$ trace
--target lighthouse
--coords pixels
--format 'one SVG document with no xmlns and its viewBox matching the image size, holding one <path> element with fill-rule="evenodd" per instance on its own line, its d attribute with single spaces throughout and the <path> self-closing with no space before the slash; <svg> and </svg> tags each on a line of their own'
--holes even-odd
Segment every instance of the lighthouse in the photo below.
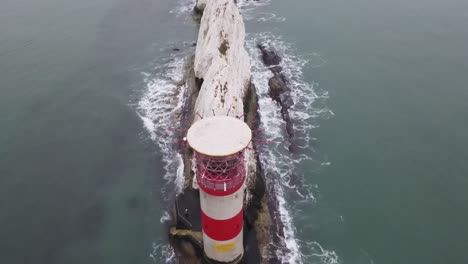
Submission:
<svg viewBox="0 0 468 264">
<path fill-rule="evenodd" d="M 244 156 L 244 151 L 252 141 L 252 131 L 244 122 L 234 117 L 222 116 L 215 116 L 202 119 L 193 124 L 187 133 L 187 140 L 190 146 L 194 151 L 196 176 L 196 182 L 199 187 L 200 193 L 201 214 L 203 238 L 203 246 L 205 257 L 209 262 L 218 263 L 236 263 L 241 260 L 244 252 L 243 243 L 243 207 L 246 173 L 246 166 Z"/>
</svg>

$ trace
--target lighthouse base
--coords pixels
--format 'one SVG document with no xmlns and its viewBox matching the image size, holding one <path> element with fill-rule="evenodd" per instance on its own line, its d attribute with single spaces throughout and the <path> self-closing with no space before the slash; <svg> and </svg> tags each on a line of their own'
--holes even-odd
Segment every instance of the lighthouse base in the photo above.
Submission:
<svg viewBox="0 0 468 264">
<path fill-rule="evenodd" d="M 204 258 L 203 260 L 204 264 L 236 264 L 241 263 L 241 262 L 243 259 L 243 255 L 238 256 L 237 258 L 229 262 L 222 262 L 210 259 L 206 254 L 204 254 Z"/>
<path fill-rule="evenodd" d="M 204 254 L 209 261 L 208 263 L 238 263 L 242 257 L 244 252 L 243 237 L 243 230 L 237 236 L 230 240 L 224 241 L 217 241 L 212 239 L 205 234 L 203 234 L 203 240 Z"/>
</svg>

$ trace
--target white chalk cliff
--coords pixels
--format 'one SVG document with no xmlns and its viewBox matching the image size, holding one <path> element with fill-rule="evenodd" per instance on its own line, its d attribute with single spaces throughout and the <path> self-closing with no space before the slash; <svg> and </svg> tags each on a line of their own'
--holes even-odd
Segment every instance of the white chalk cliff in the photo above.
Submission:
<svg viewBox="0 0 468 264">
<path fill-rule="evenodd" d="M 188 89 L 187 112 L 188 118 L 194 117 L 193 123 L 202 118 L 213 116 L 230 116 L 258 124 L 257 99 L 255 88 L 251 83 L 251 68 L 249 56 L 245 48 L 245 25 L 235 0 L 198 0 L 194 12 L 195 18 L 199 19 L 201 14 L 199 34 L 192 68 L 192 59 L 189 60 L 187 66 L 186 81 Z M 246 163 L 246 184 L 235 193 L 229 196 L 244 202 L 242 210 L 249 222 L 246 232 L 250 232 L 254 228 L 258 248 L 266 262 L 270 243 L 269 234 L 270 218 L 268 206 L 266 202 L 263 178 L 257 172 L 257 162 L 251 141 L 243 153 Z M 243 240 L 244 232 L 240 232 L 233 240 L 221 242 L 210 239 L 204 232 L 202 241 L 205 257 L 215 261 L 235 263 L 243 253 Z M 190 151 L 186 151 L 184 155 L 184 172 L 186 183 L 192 183 L 193 189 L 198 189 L 197 180 L 192 178 L 196 169 L 194 157 Z M 232 245 L 237 245 L 233 249 L 225 250 L 216 250 L 215 245 Z M 203 195 L 200 202 L 206 201 Z M 211 208 L 214 206 L 205 206 L 201 207 Z M 258 212 L 261 207 L 262 213 Z M 231 130 L 225 133 L 230 134 Z"/>
<path fill-rule="evenodd" d="M 198 0 L 197 4 L 197 8 L 203 11 L 197 43 L 194 66 L 195 76 L 203 81 L 195 107 L 195 112 L 204 117 L 218 115 L 241 116 L 243 113 L 243 98 L 250 81 L 250 64 L 249 57 L 244 47 L 245 37 L 245 26 L 241 15 L 237 6 L 233 0 Z"/>
<path fill-rule="evenodd" d="M 204 80 L 195 104 L 195 121 L 202 117 L 225 115 L 241 117 L 244 113 L 243 99 L 250 84 L 251 69 L 249 56 L 245 48 L 245 25 L 241 14 L 234 0 L 198 0 L 196 8 L 203 11 L 197 43 L 194 65 L 195 77 Z M 245 156 L 247 163 L 247 185 L 249 185 L 256 171 L 256 162 L 253 151 L 246 149 Z"/>
</svg>

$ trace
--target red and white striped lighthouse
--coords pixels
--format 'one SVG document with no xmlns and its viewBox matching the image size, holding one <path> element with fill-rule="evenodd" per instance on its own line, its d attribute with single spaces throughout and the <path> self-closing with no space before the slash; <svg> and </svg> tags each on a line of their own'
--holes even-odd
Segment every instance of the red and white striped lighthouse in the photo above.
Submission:
<svg viewBox="0 0 468 264">
<path fill-rule="evenodd" d="M 196 181 L 200 190 L 201 214 L 203 234 L 203 244 L 206 257 L 210 260 L 223 263 L 236 263 L 241 260 L 244 251 L 243 244 L 243 206 L 246 172 L 246 167 L 244 157 L 244 149 L 251 143 L 252 133 L 249 127 L 239 119 L 225 116 L 216 116 L 202 119 L 191 126 L 187 134 L 187 141 L 195 152 L 196 172 Z"/>
</svg>

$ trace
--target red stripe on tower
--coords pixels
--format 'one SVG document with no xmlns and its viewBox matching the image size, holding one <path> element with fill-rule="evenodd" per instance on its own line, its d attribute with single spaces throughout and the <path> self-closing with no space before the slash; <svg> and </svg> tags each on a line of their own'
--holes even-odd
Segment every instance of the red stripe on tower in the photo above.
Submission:
<svg viewBox="0 0 468 264">
<path fill-rule="evenodd" d="M 246 176 L 244 154 L 244 149 L 250 144 L 252 135 L 249 127 L 243 122 L 236 118 L 223 116 L 205 118 L 195 123 L 189 130 L 187 134 L 188 142 L 195 152 L 196 181 L 200 189 L 201 211 L 204 251 L 207 258 L 216 261 L 230 263 L 237 263 L 243 256 L 243 213 L 244 185 Z"/>
<path fill-rule="evenodd" d="M 238 214 L 233 217 L 229 219 L 223 220 L 217 220 L 212 218 L 208 216 L 202 211 L 201 213 L 203 232 L 209 237 L 214 240 L 221 241 L 225 241 L 233 239 L 242 231 L 243 223 L 243 209 Z"/>
</svg>

